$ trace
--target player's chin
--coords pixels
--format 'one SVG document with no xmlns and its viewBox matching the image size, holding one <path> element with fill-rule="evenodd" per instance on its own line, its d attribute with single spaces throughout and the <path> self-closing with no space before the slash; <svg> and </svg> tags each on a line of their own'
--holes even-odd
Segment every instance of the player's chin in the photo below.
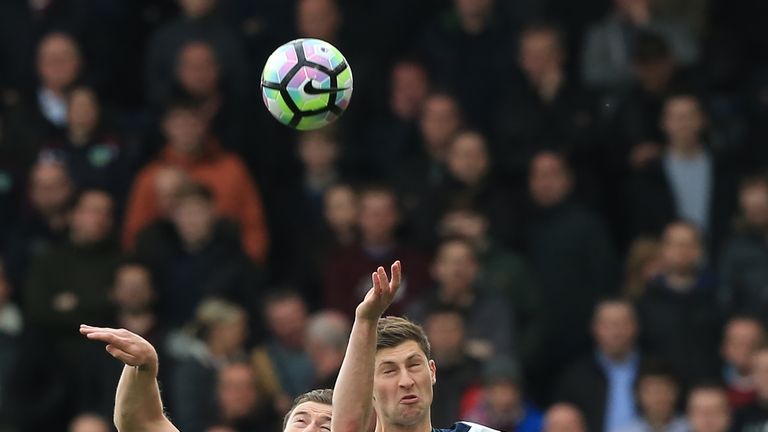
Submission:
<svg viewBox="0 0 768 432">
<path fill-rule="evenodd" d="M 423 418 L 426 414 L 426 409 L 420 402 L 419 404 L 407 405 L 400 405 L 398 418 L 399 417 L 402 425 L 411 425 L 419 423 Z"/>
</svg>

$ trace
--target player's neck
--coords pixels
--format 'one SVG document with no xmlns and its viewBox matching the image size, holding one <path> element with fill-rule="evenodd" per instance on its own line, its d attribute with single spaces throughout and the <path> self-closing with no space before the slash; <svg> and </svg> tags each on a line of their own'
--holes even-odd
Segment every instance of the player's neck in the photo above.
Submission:
<svg viewBox="0 0 768 432">
<path fill-rule="evenodd" d="M 377 421 L 375 432 L 432 432 L 431 415 L 429 414 L 424 417 L 424 420 L 418 423 L 413 425 L 407 426 L 392 424 L 385 424 L 380 421 Z"/>
</svg>

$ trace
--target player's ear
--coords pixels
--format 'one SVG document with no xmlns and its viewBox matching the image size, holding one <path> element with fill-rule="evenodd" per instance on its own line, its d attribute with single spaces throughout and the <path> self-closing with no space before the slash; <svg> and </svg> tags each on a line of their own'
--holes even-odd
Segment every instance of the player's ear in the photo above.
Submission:
<svg viewBox="0 0 768 432">
<path fill-rule="evenodd" d="M 429 360 L 428 364 L 429 364 L 430 373 L 431 377 L 431 383 L 434 385 L 436 382 L 436 365 L 434 361 L 435 360 Z"/>
</svg>

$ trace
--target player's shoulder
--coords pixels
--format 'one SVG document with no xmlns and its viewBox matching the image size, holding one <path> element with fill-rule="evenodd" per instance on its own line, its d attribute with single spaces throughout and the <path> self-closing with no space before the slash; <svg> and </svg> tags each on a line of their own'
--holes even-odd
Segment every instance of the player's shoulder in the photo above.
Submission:
<svg viewBox="0 0 768 432">
<path fill-rule="evenodd" d="M 501 432 L 494 429 L 481 425 L 469 422 L 461 421 L 454 424 L 451 428 L 445 429 L 433 429 L 433 432 Z"/>
</svg>

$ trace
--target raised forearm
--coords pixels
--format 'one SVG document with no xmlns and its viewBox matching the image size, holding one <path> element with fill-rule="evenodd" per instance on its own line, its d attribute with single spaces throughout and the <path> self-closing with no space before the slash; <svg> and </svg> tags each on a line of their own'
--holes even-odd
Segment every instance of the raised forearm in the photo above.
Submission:
<svg viewBox="0 0 768 432">
<path fill-rule="evenodd" d="M 376 348 L 376 336 L 377 320 L 358 318 L 354 322 L 347 351 L 334 389 L 333 402 L 332 432 L 355 432 L 366 431 L 372 410 L 372 401 L 374 366 L 374 359 Z"/>
<path fill-rule="evenodd" d="M 169 432 L 178 430 L 165 418 L 157 380 L 157 369 L 145 366 L 136 367 L 125 365 L 117 389 L 115 404 L 114 419 L 115 424 L 120 432 Z"/>
</svg>

